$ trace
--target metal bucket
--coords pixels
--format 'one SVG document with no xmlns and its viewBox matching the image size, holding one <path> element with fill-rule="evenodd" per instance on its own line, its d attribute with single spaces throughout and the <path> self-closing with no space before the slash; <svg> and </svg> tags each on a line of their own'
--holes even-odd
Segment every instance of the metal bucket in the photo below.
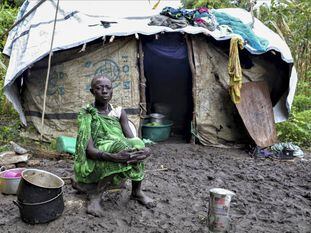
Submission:
<svg viewBox="0 0 311 233">
<path fill-rule="evenodd" d="M 209 191 L 210 193 L 209 210 L 208 214 L 208 218 L 209 230 L 212 232 L 227 232 L 229 227 L 229 211 L 231 198 L 235 195 L 235 193 L 231 191 L 224 189 L 218 188 L 214 188 Z"/>
</svg>

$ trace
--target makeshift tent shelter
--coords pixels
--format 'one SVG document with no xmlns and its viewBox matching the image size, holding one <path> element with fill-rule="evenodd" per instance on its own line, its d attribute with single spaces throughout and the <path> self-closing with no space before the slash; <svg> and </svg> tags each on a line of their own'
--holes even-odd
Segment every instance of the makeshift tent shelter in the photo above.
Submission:
<svg viewBox="0 0 311 233">
<path fill-rule="evenodd" d="M 157 76 L 157 72 L 173 69 L 180 61 L 186 75 L 176 75 L 169 85 L 176 88 L 164 95 L 165 99 L 180 100 L 177 94 L 183 91 L 189 96 L 181 100 L 187 107 L 180 106 L 179 114 L 188 117 L 191 109 L 192 131 L 203 144 L 233 142 L 241 141 L 244 136 L 241 130 L 239 117 L 227 91 L 229 79 L 227 72 L 229 39 L 234 35 L 223 35 L 219 30 L 211 31 L 201 27 L 188 26 L 174 30 L 164 26 L 149 26 L 150 17 L 157 14 L 167 4 L 163 0 L 155 11 L 150 9 L 154 6 L 147 1 L 131 1 L 124 12 L 118 7 L 128 1 L 60 1 L 54 36 L 52 64 L 47 93 L 45 123 L 41 128 L 41 119 L 45 79 L 47 71 L 47 61 L 52 35 L 56 1 L 47 0 L 11 31 L 3 52 L 10 57 L 10 61 L 4 84 L 5 95 L 13 104 L 24 124 L 32 123 L 39 132 L 49 138 L 61 135 L 74 136 L 76 132 L 76 116 L 80 108 L 92 100 L 89 88 L 91 78 L 98 74 L 105 74 L 112 80 L 114 89 L 113 103 L 124 107 L 128 113 L 129 117 L 138 127 L 141 122 L 141 116 L 146 113 L 146 108 L 152 109 L 151 102 L 164 102 L 156 93 L 166 84 L 162 77 Z M 296 86 L 297 77 L 290 51 L 285 42 L 276 34 L 263 25 L 259 20 L 255 19 L 253 31 L 256 35 L 266 39 L 269 43 L 265 52 L 259 52 L 247 43 L 241 55 L 241 62 L 248 68 L 243 70 L 243 82 L 264 80 L 268 83 L 272 101 L 275 121 L 279 122 L 287 119 Z M 250 13 L 241 9 L 219 9 L 218 12 L 224 12 L 239 19 L 246 24 L 250 24 L 252 20 Z M 17 17 L 20 18 L 36 5 L 37 1 L 25 1 Z M 104 28 L 100 21 L 114 22 Z M 171 66 L 165 68 L 166 58 L 170 58 Z M 167 105 L 173 106 L 177 109 L 178 100 Z M 146 58 L 146 54 L 154 54 L 154 58 Z M 170 74 L 181 71 L 175 68 Z M 170 5 L 179 2 L 169 0 Z M 157 61 L 162 68 L 157 69 Z M 164 59 L 154 60 L 157 56 Z M 151 88 L 150 83 L 156 83 Z M 175 115 L 176 120 L 182 120 Z M 185 58 L 189 61 L 186 65 Z M 180 53 L 176 53 L 176 48 Z"/>
</svg>

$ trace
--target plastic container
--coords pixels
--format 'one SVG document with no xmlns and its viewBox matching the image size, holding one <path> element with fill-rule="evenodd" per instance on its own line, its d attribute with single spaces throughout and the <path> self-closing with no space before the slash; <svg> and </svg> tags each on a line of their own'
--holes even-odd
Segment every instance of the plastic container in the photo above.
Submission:
<svg viewBox="0 0 311 233">
<path fill-rule="evenodd" d="M 219 188 L 214 188 L 209 191 L 210 193 L 209 209 L 208 216 L 208 220 L 209 228 L 210 232 L 227 232 L 229 227 L 229 211 L 231 198 L 235 195 L 235 193 L 231 191 L 225 189 Z"/>
<path fill-rule="evenodd" d="M 6 170 L 0 173 L 0 191 L 5 194 L 16 194 L 18 189 L 19 184 L 21 180 L 21 174 L 23 170 L 26 170 L 23 168 L 14 168 L 16 169 L 12 169 Z"/>
<path fill-rule="evenodd" d="M 142 127 L 142 137 L 146 139 L 149 139 L 153 141 L 158 142 L 163 141 L 169 138 L 171 130 L 171 126 L 174 124 L 170 121 L 167 121 L 160 125 L 156 125 L 152 126 L 153 125 L 148 125 L 144 124 Z"/>
<path fill-rule="evenodd" d="M 61 136 L 59 137 L 57 137 L 56 142 L 57 151 L 62 153 L 63 152 L 73 154 L 75 154 L 76 140 L 77 139 L 73 137 Z"/>
</svg>

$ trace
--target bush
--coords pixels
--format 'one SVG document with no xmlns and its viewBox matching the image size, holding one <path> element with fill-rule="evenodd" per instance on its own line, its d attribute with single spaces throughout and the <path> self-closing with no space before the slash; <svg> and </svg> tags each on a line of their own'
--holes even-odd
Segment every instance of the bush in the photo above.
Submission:
<svg viewBox="0 0 311 233">
<path fill-rule="evenodd" d="M 311 96 L 306 96 L 302 94 L 298 95 L 296 95 L 293 104 L 293 111 L 296 112 L 302 112 L 307 110 L 311 110 Z"/>
<path fill-rule="evenodd" d="M 292 142 L 300 146 L 310 149 L 311 147 L 311 110 L 307 110 L 300 112 L 296 113 L 292 113 L 288 121 L 280 123 L 276 125 L 277 127 L 278 137 L 280 141 L 285 142 Z"/>
<path fill-rule="evenodd" d="M 2 35 L 13 23 L 15 19 L 18 12 L 18 8 L 16 7 L 11 7 L 7 4 L 5 3 L 0 5 L 0 35 Z M 4 46 L 5 42 L 5 38 L 3 38 L 0 42 L 0 49 L 2 50 Z"/>
<path fill-rule="evenodd" d="M 5 97 L 3 93 L 3 87 L 6 70 L 7 69 L 3 54 L 0 53 L 0 145 L 8 142 L 9 141 L 17 138 L 19 134 L 19 124 L 20 124 L 17 112 L 13 108 L 11 104 L 9 104 Z M 18 8 L 9 6 L 4 0 L 4 3 L 0 5 L 0 35 L 2 35 L 13 23 L 15 19 L 18 12 Z M 2 52 L 5 42 L 6 38 L 2 38 L 0 42 L 0 48 Z"/>
<path fill-rule="evenodd" d="M 12 7 L 11 7 L 5 3 L 1 5 L 0 6 L 0 35 L 2 35 L 13 23 L 15 19 L 18 12 L 18 8 Z M 6 68 L 4 57 L 2 53 L 0 55 L 0 106 L 2 110 L 3 108 L 4 101 L 3 92 L 3 84 L 7 66 Z M 0 42 L 0 48 L 2 52 L 6 39 L 4 36 Z"/>
</svg>

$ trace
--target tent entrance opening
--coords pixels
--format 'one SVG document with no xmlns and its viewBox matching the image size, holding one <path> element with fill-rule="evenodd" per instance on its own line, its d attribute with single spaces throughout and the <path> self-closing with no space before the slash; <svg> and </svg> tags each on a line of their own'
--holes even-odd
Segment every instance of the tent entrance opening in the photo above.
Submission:
<svg viewBox="0 0 311 233">
<path fill-rule="evenodd" d="M 184 36 L 179 33 L 167 33 L 159 36 L 158 40 L 153 36 L 147 36 L 143 38 L 144 62 L 144 72 L 147 83 L 146 91 L 147 113 L 161 113 L 165 115 L 167 119 L 173 121 L 172 135 L 180 135 L 188 141 L 191 136 L 191 124 L 193 108 L 192 87 L 192 77 L 188 57 L 187 45 Z"/>
</svg>

